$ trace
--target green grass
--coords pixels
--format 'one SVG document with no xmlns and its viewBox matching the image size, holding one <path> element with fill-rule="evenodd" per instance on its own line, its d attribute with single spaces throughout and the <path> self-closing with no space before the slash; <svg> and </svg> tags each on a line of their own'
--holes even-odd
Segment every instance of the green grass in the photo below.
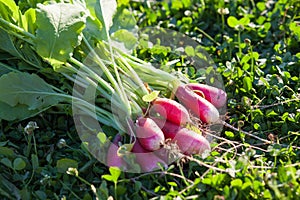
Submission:
<svg viewBox="0 0 300 200">
<path fill-rule="evenodd" d="M 300 195 L 300 102 L 299 98 L 300 84 L 300 2 L 295 0 L 264 1 L 244 0 L 231 1 L 203 0 L 199 1 L 187 0 L 173 0 L 153 3 L 134 1 L 124 5 L 131 9 L 138 22 L 139 27 L 158 26 L 183 33 L 197 40 L 209 54 L 216 66 L 203 71 L 193 68 L 189 54 L 185 55 L 178 55 L 174 53 L 172 44 L 155 44 L 153 49 L 141 44 L 133 54 L 152 63 L 167 63 L 175 59 L 181 60 L 168 71 L 180 70 L 190 77 L 197 78 L 204 75 L 208 77 L 217 74 L 221 75 L 228 97 L 227 111 L 223 116 L 226 123 L 221 133 L 213 141 L 211 154 L 204 158 L 197 156 L 184 159 L 172 164 L 167 171 L 159 171 L 142 174 L 119 173 L 117 169 L 109 169 L 94 158 L 85 148 L 77 134 L 71 114 L 71 106 L 61 105 L 28 120 L 17 122 L 0 121 L 0 199 L 96 199 L 106 199 L 111 196 L 115 199 L 170 199 L 178 197 L 184 199 L 299 199 Z M 23 130 L 30 121 L 36 122 L 39 128 L 27 133 Z M 57 80 L 58 85 L 65 91 L 64 84 Z M 226 7 L 230 13 L 221 12 Z M 67 173 L 69 166 L 74 169 Z M 105 131 L 109 132 L 109 127 Z"/>
</svg>

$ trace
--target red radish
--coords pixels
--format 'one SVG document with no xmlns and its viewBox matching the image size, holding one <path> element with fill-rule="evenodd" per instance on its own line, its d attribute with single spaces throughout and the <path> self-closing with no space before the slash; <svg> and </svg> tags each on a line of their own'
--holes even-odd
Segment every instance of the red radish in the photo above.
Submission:
<svg viewBox="0 0 300 200">
<path fill-rule="evenodd" d="M 107 165 L 110 167 L 115 166 L 120 168 L 125 166 L 124 165 L 122 157 L 119 156 L 117 152 L 118 152 L 119 147 L 118 146 L 118 142 L 122 141 L 121 140 L 121 136 L 118 134 L 114 137 L 113 143 L 110 144 L 107 154 Z"/>
<path fill-rule="evenodd" d="M 203 94 L 205 99 L 212 103 L 216 108 L 220 108 L 224 106 L 226 104 L 227 96 L 226 92 L 221 89 L 211 86 L 203 84 L 197 83 L 190 83 L 186 85 L 188 87 L 193 90 L 194 90 L 195 93 L 201 93 Z M 201 94 L 200 95 L 201 97 Z"/>
<path fill-rule="evenodd" d="M 152 102 L 154 103 L 150 109 L 150 114 L 155 113 L 157 113 L 162 117 L 173 123 L 180 125 L 181 124 L 185 124 L 191 121 L 187 109 L 182 105 L 174 100 L 169 99 L 165 98 L 158 98 Z"/>
<path fill-rule="evenodd" d="M 211 123 L 216 122 L 219 118 L 219 113 L 215 106 L 205 99 L 201 97 L 195 93 L 188 87 L 184 85 L 180 85 L 177 89 L 176 92 L 176 96 L 183 105 L 187 108 L 191 110 L 191 112 L 203 122 L 206 123 Z"/>
<path fill-rule="evenodd" d="M 150 118 L 144 118 L 140 117 L 138 120 L 136 130 L 136 134 L 137 138 L 141 144 L 146 150 L 153 151 L 157 150 L 161 147 L 164 142 L 165 138 L 163 133 L 162 131 L 156 123 Z"/>
<path fill-rule="evenodd" d="M 172 123 L 171 122 L 156 118 L 152 118 L 161 129 L 162 130 L 165 137 L 165 139 L 169 139 L 167 138 L 173 139 L 178 131 L 182 128 L 181 126 L 176 124 Z"/>
<path fill-rule="evenodd" d="M 168 167 L 166 163 L 164 161 L 154 154 L 154 152 L 148 151 L 142 147 L 139 141 L 137 140 L 134 145 L 132 150 L 133 154 L 134 152 L 136 157 L 136 162 L 140 165 L 142 172 L 150 172 L 159 169 L 159 166 L 156 164 L 160 163 L 166 168 Z"/>
<path fill-rule="evenodd" d="M 202 154 L 205 150 L 209 150 L 210 152 L 210 144 L 206 138 L 199 134 L 191 130 L 184 128 L 183 128 L 179 130 L 173 139 L 172 142 L 176 143 L 183 154 L 187 155 L 198 154 Z"/>
</svg>

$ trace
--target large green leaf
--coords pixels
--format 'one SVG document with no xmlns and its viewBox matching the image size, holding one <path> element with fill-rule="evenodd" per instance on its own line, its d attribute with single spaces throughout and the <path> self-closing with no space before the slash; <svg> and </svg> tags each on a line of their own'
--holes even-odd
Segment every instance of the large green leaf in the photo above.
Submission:
<svg viewBox="0 0 300 200">
<path fill-rule="evenodd" d="M 39 109 L 29 110 L 29 106 L 23 104 L 19 104 L 15 106 L 11 106 L 5 103 L 0 101 L 0 111 L 1 109 L 0 115 L 0 119 L 3 119 L 8 121 L 21 120 L 32 117 L 46 110 L 52 106 L 50 106 L 46 107 L 42 109 Z"/>
<path fill-rule="evenodd" d="M 16 119 L 22 119 L 33 115 L 38 113 L 51 106 L 57 105 L 57 104 L 66 98 L 62 97 L 52 89 L 53 88 L 37 75 L 19 72 L 11 72 L 0 77 L 0 107 L 1 111 L 0 118 L 11 120 Z"/>
<path fill-rule="evenodd" d="M 86 11 L 82 5 L 76 4 L 57 3 L 46 5 L 38 4 L 38 8 L 36 11 L 36 23 L 37 27 L 36 36 L 36 49 L 39 55 L 49 62 L 53 65 L 56 66 L 66 62 L 70 57 L 73 53 L 74 48 L 80 44 L 81 36 L 80 38 L 81 33 L 84 28 L 87 15 Z"/>
<path fill-rule="evenodd" d="M 137 44 L 137 38 L 133 33 L 128 31 L 129 30 L 124 29 L 120 29 L 112 34 L 111 37 L 113 41 L 112 41 L 114 46 L 118 47 L 125 51 L 134 49 L 134 48 Z"/>
<path fill-rule="evenodd" d="M 138 29 L 137 23 L 131 11 L 123 7 L 119 7 L 117 10 L 117 11 L 113 18 L 113 24 L 110 29 L 110 33 L 112 34 L 112 33 L 117 31 L 121 29 L 125 29 L 131 32 L 137 33 Z"/>
<path fill-rule="evenodd" d="M 0 29 L 0 49 L 7 52 L 13 56 L 22 59 L 26 62 L 33 66 L 38 67 L 36 68 L 41 68 L 42 65 L 40 57 L 39 57 L 31 47 L 29 44 L 25 43 L 25 45 L 22 41 L 18 40 L 14 40 L 16 39 L 10 35 L 6 32 L 4 30 Z M 1 71 L 0 73 L 1 75 Z"/>
<path fill-rule="evenodd" d="M 98 19 L 103 23 L 107 35 L 110 28 L 113 24 L 113 17 L 115 13 L 117 10 L 117 4 L 116 0 L 97 0 L 97 2 L 95 6 L 95 13 Z"/>
<path fill-rule="evenodd" d="M 12 40 L 12 37 L 6 32 L 0 28 L 0 49 L 2 49 L 2 50 L 7 52 L 14 56 L 19 57 L 21 57 L 20 53 L 19 53 L 14 44 Z"/>
<path fill-rule="evenodd" d="M 86 27 L 84 31 L 85 36 L 91 36 L 99 40 L 104 40 L 108 41 L 109 36 L 112 40 L 110 44 L 125 51 L 130 51 L 136 46 L 137 42 L 137 37 L 138 27 L 135 19 L 132 13 L 127 9 L 123 6 L 117 6 L 117 2 L 114 0 L 97 0 L 96 4 L 93 0 L 87 0 L 87 6 L 90 10 L 90 16 L 87 20 Z M 95 8 L 91 10 L 92 6 Z"/>
<path fill-rule="evenodd" d="M 94 18 L 91 16 L 87 18 L 86 22 L 86 26 L 83 32 L 85 37 L 89 39 L 92 38 L 96 38 L 98 40 L 105 40 L 103 39 L 107 38 L 107 34 L 104 28 L 102 23 L 97 19 L 99 18 Z"/>
<path fill-rule="evenodd" d="M 24 20 L 23 19 L 24 24 L 24 26 L 23 24 L 25 30 L 33 34 L 35 33 L 36 27 L 36 14 L 35 9 L 31 8 L 29 9 L 25 12 L 23 16 Z"/>
<path fill-rule="evenodd" d="M 129 54 L 134 49 L 137 44 L 138 36 L 137 31 L 138 33 L 138 28 L 137 23 L 132 13 L 127 9 L 122 6 L 118 7 L 117 11 L 113 18 L 113 24 L 110 29 L 109 32 L 111 34 L 111 38 L 114 46 L 115 46 L 122 49 L 123 51 L 127 51 Z"/>
<path fill-rule="evenodd" d="M 0 17 L 6 20 L 7 21 L 14 23 L 18 21 L 19 17 L 19 9 L 14 0 L 0 0 Z"/>
</svg>

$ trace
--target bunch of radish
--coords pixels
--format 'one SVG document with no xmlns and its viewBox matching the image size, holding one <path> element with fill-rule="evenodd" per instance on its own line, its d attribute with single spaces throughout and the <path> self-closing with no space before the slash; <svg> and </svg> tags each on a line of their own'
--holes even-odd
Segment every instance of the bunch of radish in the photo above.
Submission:
<svg viewBox="0 0 300 200">
<path fill-rule="evenodd" d="M 136 161 L 140 166 L 142 172 L 148 172 L 159 168 L 158 163 L 165 167 L 175 159 L 170 159 L 170 151 L 167 147 L 171 145 L 176 145 L 178 154 L 177 158 L 183 155 L 201 154 L 206 151 L 210 151 L 210 142 L 200 133 L 194 131 L 189 128 L 194 123 L 192 119 L 197 118 L 203 123 L 210 124 L 215 123 L 219 118 L 219 114 L 218 109 L 226 105 L 227 94 L 221 89 L 203 84 L 188 83 L 190 84 L 180 85 L 175 92 L 175 96 L 178 101 L 166 98 L 157 98 L 152 102 L 148 111 L 145 115 L 137 119 L 134 127 L 136 140 L 131 151 L 136 157 Z M 110 148 L 109 156 L 107 156 L 107 162 L 109 166 L 116 166 L 120 167 L 124 165 L 124 161 L 117 154 L 117 147 L 115 141 Z"/>
<path fill-rule="evenodd" d="M 101 150 L 108 144 L 100 140 L 99 149 L 95 150 L 94 146 L 89 142 L 94 133 L 99 131 L 92 125 L 85 122 L 86 117 L 97 120 L 101 125 L 111 127 L 119 133 L 109 147 L 106 160 L 107 166 L 124 166 L 124 160 L 119 150 L 122 149 L 119 144 L 125 141 L 125 145 L 133 147 L 126 149 L 136 154 L 136 161 L 141 167 L 141 171 L 150 171 L 156 168 L 158 161 L 165 166 L 170 162 L 166 146 L 175 144 L 182 155 L 200 154 L 204 151 L 210 149 L 209 142 L 202 136 L 189 128 L 200 121 L 209 124 L 216 122 L 219 118 L 218 108 L 222 107 L 226 101 L 226 93 L 218 88 L 200 84 L 192 84 L 180 85 L 187 77 L 179 73 L 173 74 L 162 70 L 147 62 L 127 53 L 129 49 L 120 48 L 120 43 L 111 38 L 110 30 L 116 18 L 118 6 L 108 6 L 109 14 L 105 14 L 104 4 L 98 3 L 101 8 L 97 14 L 84 5 L 83 1 L 78 3 L 59 1 L 46 4 L 38 4 L 32 10 L 36 15 L 23 15 L 13 0 L 0 0 L 1 2 L 17 11 L 17 15 L 10 11 L 5 14 L 5 18 L 0 16 L 1 26 L 1 33 L 13 38 L 13 43 L 26 45 L 34 54 L 38 63 L 30 61 L 31 56 L 21 56 L 18 62 L 30 64 L 36 71 L 32 70 L 34 77 L 18 70 L 1 76 L 2 80 L 19 77 L 32 81 L 39 80 L 40 66 L 47 65 L 52 65 L 56 83 L 57 78 L 66 80 L 66 84 L 73 87 L 66 87 L 66 91 L 59 89 L 55 86 L 48 87 L 53 90 L 50 95 L 42 93 L 44 102 L 51 102 L 55 96 L 58 101 L 52 104 L 57 105 L 60 101 L 72 104 L 72 114 L 77 120 L 76 127 L 84 127 L 82 143 L 88 143 L 88 149 L 96 158 Z M 176 99 L 158 98 L 149 103 L 143 99 L 151 90 L 174 91 Z M 24 111 L 23 102 L 16 102 L 10 99 L 15 99 L 15 94 L 11 92 L 12 98 L 8 98 L 6 93 L 0 101 L 15 108 L 13 109 Z M 45 35 L 49 36 L 49 41 L 63 41 L 66 46 L 62 52 L 60 42 L 55 42 L 51 45 L 46 45 Z M 101 21 L 103 34 L 98 34 L 94 31 L 90 32 L 89 27 L 98 27 Z M 29 33 L 23 25 L 27 19 L 32 25 Z M 38 104 L 36 110 L 43 111 L 50 106 Z M 28 109 L 27 116 L 20 117 L 32 117 L 31 105 L 26 105 Z M 61 34 L 56 34 L 56 30 L 51 27 L 61 27 Z M 51 79 L 44 82 L 53 82 L 50 76 L 43 76 Z M 32 95 L 26 91 L 23 95 Z M 20 115 L 11 118 L 19 119 Z M 30 87 L 22 90 L 29 91 Z M 174 63 L 177 59 L 169 63 Z M 6 53 L 11 54 L 8 50 Z"/>
</svg>

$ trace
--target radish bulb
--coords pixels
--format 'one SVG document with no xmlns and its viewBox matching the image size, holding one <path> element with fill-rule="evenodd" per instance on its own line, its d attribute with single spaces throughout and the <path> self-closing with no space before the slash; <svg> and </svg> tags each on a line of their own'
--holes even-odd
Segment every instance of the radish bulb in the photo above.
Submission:
<svg viewBox="0 0 300 200">
<path fill-rule="evenodd" d="M 119 150 L 118 142 L 122 141 L 121 140 L 121 136 L 118 134 L 117 134 L 114 139 L 112 143 L 110 145 L 108 149 L 106 161 L 108 166 L 111 167 L 113 166 L 121 168 L 124 164 L 122 157 L 118 155 L 118 148 Z"/>
<path fill-rule="evenodd" d="M 184 128 L 183 128 L 179 130 L 173 139 L 172 142 L 177 144 L 182 153 L 186 155 L 198 154 L 202 154 L 202 153 L 207 150 L 211 151 L 210 144 L 206 138 L 199 134 L 191 130 Z"/>
<path fill-rule="evenodd" d="M 142 117 L 138 119 L 137 124 L 136 131 L 136 135 L 138 140 L 141 144 L 146 150 L 153 151 L 160 149 L 163 144 L 165 139 L 164 135 L 162 131 L 156 123 L 150 118 L 142 118 Z"/>
<path fill-rule="evenodd" d="M 184 85 L 182 85 L 177 88 L 176 92 L 176 96 L 183 105 L 188 109 L 197 117 L 203 122 L 206 123 L 211 123 L 216 122 L 219 118 L 219 113 L 215 106 L 205 99 L 195 93 L 188 87 Z"/>
<path fill-rule="evenodd" d="M 165 98 L 158 98 L 152 102 L 154 103 L 150 109 L 150 113 L 152 116 L 152 113 L 157 113 L 162 117 L 167 120 L 175 124 L 182 125 L 180 124 L 185 124 L 191 121 L 187 109 L 182 105 L 174 100 L 169 99 Z"/>
<path fill-rule="evenodd" d="M 152 152 L 147 150 L 142 147 L 141 143 L 137 140 L 134 145 L 132 151 L 135 154 L 136 158 L 136 162 L 140 165 L 141 169 L 141 172 L 150 172 L 159 169 L 158 163 L 161 163 L 165 169 L 166 168 L 168 167 L 166 163 Z"/>
<path fill-rule="evenodd" d="M 221 89 L 211 86 L 203 84 L 197 83 L 190 83 L 186 85 L 188 87 L 194 91 L 194 92 L 203 97 L 211 103 L 217 108 L 219 108 L 223 107 L 226 103 L 227 99 L 227 95 L 225 91 Z"/>
</svg>

